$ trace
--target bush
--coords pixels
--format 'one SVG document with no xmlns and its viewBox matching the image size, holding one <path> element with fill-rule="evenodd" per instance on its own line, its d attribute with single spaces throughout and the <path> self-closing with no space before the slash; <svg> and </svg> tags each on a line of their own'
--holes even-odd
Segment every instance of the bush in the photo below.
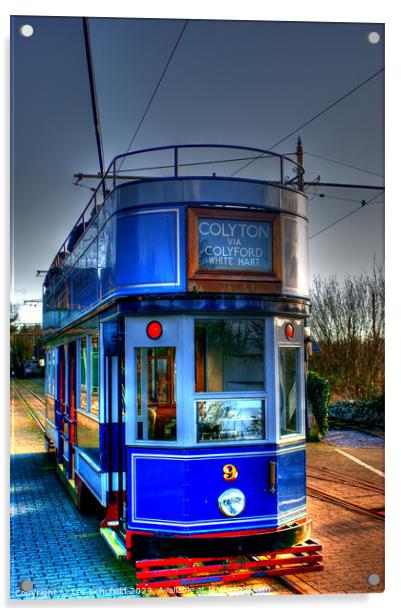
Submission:
<svg viewBox="0 0 401 616">
<path fill-rule="evenodd" d="M 350 401 L 344 401 L 331 404 L 329 408 L 329 418 L 347 420 L 352 422 L 370 427 L 380 428 L 384 427 L 384 396 L 379 396 L 370 400 Z"/>
<path fill-rule="evenodd" d="M 309 371 L 307 377 L 307 393 L 312 412 L 318 424 L 319 430 L 324 437 L 328 431 L 328 405 L 330 392 L 328 380 L 320 376 L 317 373 Z"/>
</svg>

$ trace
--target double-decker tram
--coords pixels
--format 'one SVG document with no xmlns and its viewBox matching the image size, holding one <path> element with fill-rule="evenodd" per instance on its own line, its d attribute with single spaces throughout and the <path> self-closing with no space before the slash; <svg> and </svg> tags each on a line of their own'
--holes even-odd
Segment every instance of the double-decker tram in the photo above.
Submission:
<svg viewBox="0 0 401 616">
<path fill-rule="evenodd" d="M 92 198 L 51 265 L 44 283 L 44 329 L 46 345 L 46 440 L 56 452 L 58 468 L 80 508 L 97 502 L 103 509 L 101 532 L 116 553 L 134 561 L 153 558 L 207 558 L 272 552 L 308 541 L 312 527 L 306 511 L 304 325 L 308 312 L 308 231 L 307 202 L 302 190 L 302 168 L 298 162 L 265 150 L 230 146 L 223 173 L 218 158 L 229 146 L 188 145 L 149 149 L 118 156 L 113 161 Z M 268 179 L 235 177 L 231 171 L 245 160 L 267 168 Z M 159 176 L 128 176 L 125 167 L 141 169 L 142 158 L 159 160 Z M 213 170 L 205 172 L 210 157 Z"/>
</svg>

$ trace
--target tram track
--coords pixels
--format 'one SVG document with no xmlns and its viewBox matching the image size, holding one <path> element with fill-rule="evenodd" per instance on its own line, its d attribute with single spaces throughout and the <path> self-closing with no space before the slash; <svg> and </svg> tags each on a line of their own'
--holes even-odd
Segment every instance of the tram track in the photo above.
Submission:
<svg viewBox="0 0 401 616">
<path fill-rule="evenodd" d="M 384 488 L 374 483 L 363 480 L 352 478 L 350 478 L 348 474 L 333 470 L 326 467 L 307 466 L 307 476 L 310 478 L 325 482 L 337 483 L 371 491 L 375 493 L 384 495 Z"/>
<path fill-rule="evenodd" d="M 307 473 L 308 480 L 311 479 L 315 482 L 335 483 L 365 491 L 365 494 L 354 494 L 355 499 L 384 496 L 384 488 L 374 483 L 362 480 L 350 478 L 348 474 L 338 471 L 334 471 L 325 467 L 319 467 L 309 466 Z M 384 521 L 385 517 L 385 511 L 384 506 L 368 507 L 355 502 L 347 498 L 343 498 L 330 492 L 326 491 L 315 485 L 310 485 L 310 481 L 308 481 L 307 489 L 307 493 L 311 498 L 316 498 L 322 501 L 337 505 L 348 510 L 367 515 L 370 517 Z"/>
<path fill-rule="evenodd" d="M 42 432 L 45 433 L 45 426 L 44 422 L 40 421 L 37 415 L 36 409 L 34 409 L 23 395 L 18 387 L 13 383 L 12 388 L 13 392 L 15 393 L 26 411 L 37 424 Z"/>
<path fill-rule="evenodd" d="M 342 499 L 333 495 L 318 489 L 309 486 L 307 489 L 307 492 L 309 496 L 334 504 L 338 505 L 346 509 L 362 513 L 378 519 L 385 520 L 384 508 L 370 508 L 359 505 L 350 501 L 346 499 Z"/>
<path fill-rule="evenodd" d="M 19 382 L 18 383 L 18 388 L 22 388 L 26 390 L 28 393 L 34 397 L 45 407 L 46 401 L 44 397 L 40 395 L 25 383 Z M 13 385 L 15 387 L 17 387 L 17 386 L 14 382 Z"/>
<path fill-rule="evenodd" d="M 294 594 L 299 595 L 308 594 L 305 590 L 300 587 L 296 582 L 290 579 L 286 576 L 280 576 L 276 578 L 283 586 L 289 590 Z"/>
</svg>

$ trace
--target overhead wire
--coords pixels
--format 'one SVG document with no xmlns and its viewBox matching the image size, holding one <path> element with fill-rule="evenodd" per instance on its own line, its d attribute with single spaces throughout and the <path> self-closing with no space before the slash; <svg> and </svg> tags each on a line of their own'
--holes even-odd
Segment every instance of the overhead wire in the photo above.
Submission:
<svg viewBox="0 0 401 616">
<path fill-rule="evenodd" d="M 169 66 L 178 47 L 183 35 L 186 28 L 190 20 L 185 20 L 184 24 L 181 30 L 174 46 L 165 65 L 160 77 L 144 111 L 141 118 L 128 147 L 126 152 L 129 152 L 144 121 L 152 103 L 162 82 L 165 75 Z M 118 169 L 119 171 L 125 159 L 125 157 L 121 159 Z"/>
<path fill-rule="evenodd" d="M 352 199 L 348 198 L 338 197 L 331 195 L 329 195 L 325 193 L 322 193 L 318 195 L 321 198 L 327 198 L 340 201 L 348 202 L 361 203 L 361 200 L 359 199 Z"/>
<path fill-rule="evenodd" d="M 384 71 L 384 67 L 379 70 L 344 94 L 328 106 L 323 109 L 322 111 L 315 115 L 307 121 L 303 123 L 273 145 L 267 149 L 272 150 L 276 147 L 301 130 L 326 113 L 338 104 L 358 90 L 376 77 Z M 256 156 L 253 160 L 245 164 L 232 174 L 232 176 L 237 174 L 250 165 L 260 157 Z"/>
<path fill-rule="evenodd" d="M 370 204 L 380 204 L 380 202 L 373 201 L 382 194 L 385 192 L 382 190 L 371 199 L 367 201 L 362 201 L 360 207 L 356 208 L 347 214 L 334 221 L 330 224 L 323 228 L 319 231 L 309 237 L 309 239 L 313 239 L 324 232 L 333 227 L 337 224 L 353 215 L 358 211 Z"/>
<path fill-rule="evenodd" d="M 319 155 L 310 152 L 306 152 L 304 149 L 304 155 L 307 155 L 316 158 L 331 162 L 335 164 L 350 168 L 356 170 L 369 174 L 374 175 L 380 177 L 384 177 L 384 174 L 382 174 L 369 170 L 347 163 L 339 161 Z"/>
</svg>

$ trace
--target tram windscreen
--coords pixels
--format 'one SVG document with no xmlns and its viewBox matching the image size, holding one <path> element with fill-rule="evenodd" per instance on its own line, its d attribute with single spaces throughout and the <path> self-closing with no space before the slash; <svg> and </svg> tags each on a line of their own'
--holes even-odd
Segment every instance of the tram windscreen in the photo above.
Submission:
<svg viewBox="0 0 401 616">
<path fill-rule="evenodd" d="M 196 377 L 195 392 L 217 392 L 264 391 L 264 320 L 236 319 L 219 319 L 209 320 L 195 320 L 195 369 Z"/>
<path fill-rule="evenodd" d="M 175 347 L 136 348 L 137 435 L 137 440 L 176 440 L 176 412 L 175 389 L 176 372 Z"/>
<path fill-rule="evenodd" d="M 297 381 L 299 349 L 295 348 L 281 347 L 280 350 L 280 417 L 281 435 L 284 436 L 294 434 L 299 431 L 297 410 L 298 406 L 298 394 Z"/>
</svg>

